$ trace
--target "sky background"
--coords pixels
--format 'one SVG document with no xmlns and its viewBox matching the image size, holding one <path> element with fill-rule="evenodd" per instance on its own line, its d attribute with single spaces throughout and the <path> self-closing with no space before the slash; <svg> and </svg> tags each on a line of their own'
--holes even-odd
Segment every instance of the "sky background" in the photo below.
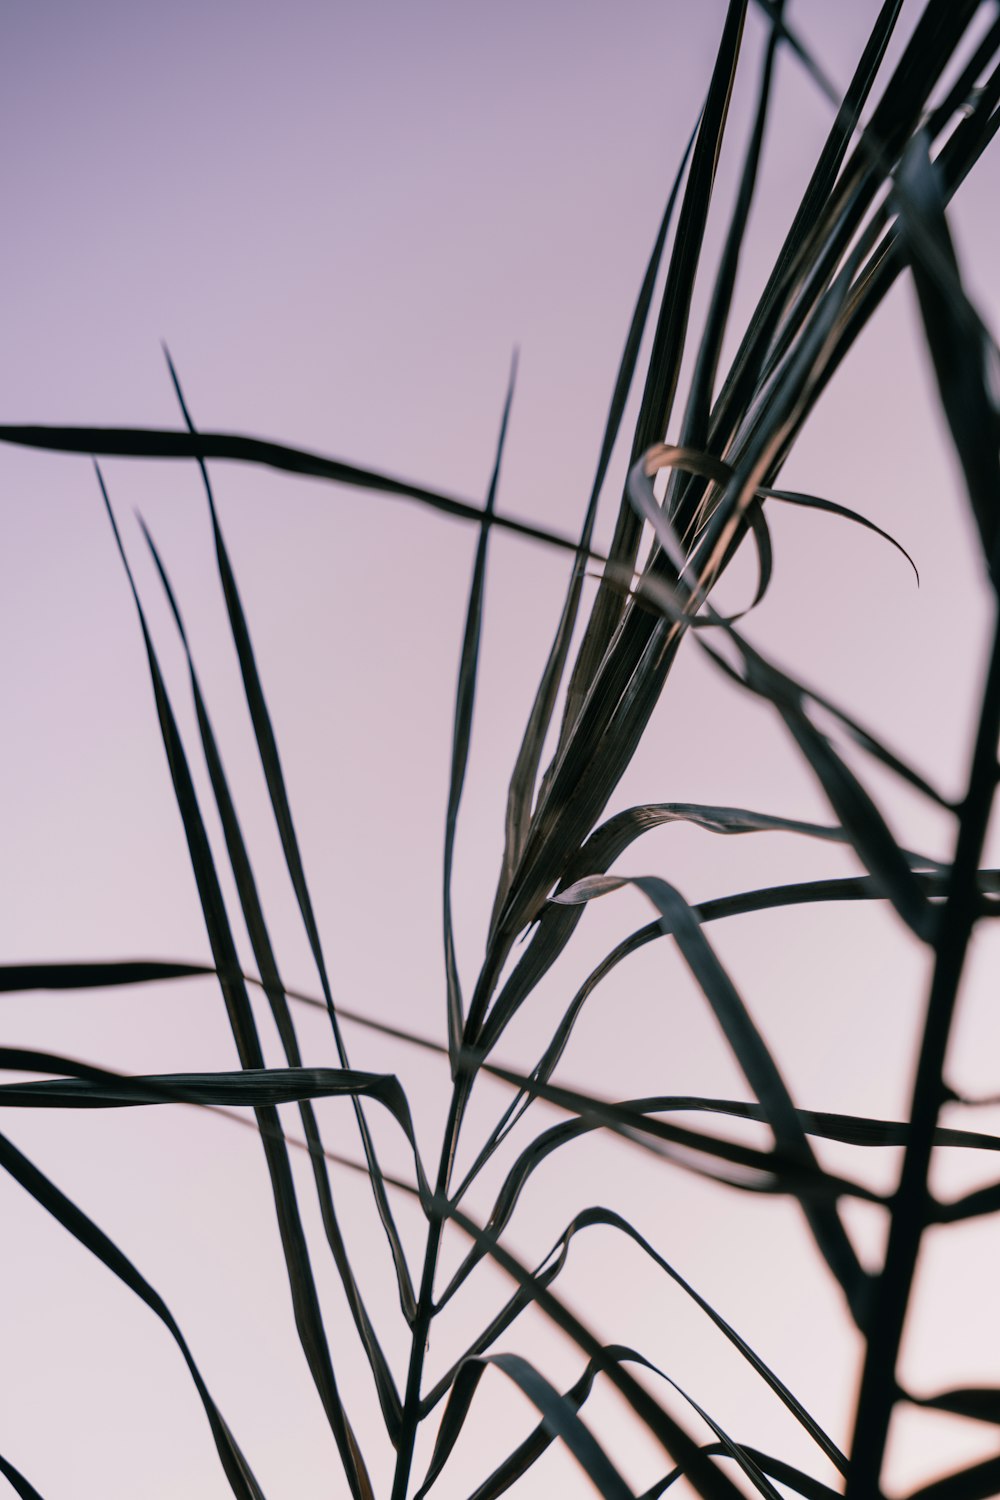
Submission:
<svg viewBox="0 0 1000 1500">
<path fill-rule="evenodd" d="M 723 3 L 504 4 L 130 3 L 13 0 L 0 59 L 4 421 L 176 425 L 179 419 L 158 341 L 168 341 L 198 425 L 279 438 L 476 499 L 488 481 L 512 347 L 521 364 L 499 497 L 501 509 L 571 533 L 582 515 L 621 345 L 667 189 L 706 88 Z M 440 874 L 455 679 L 475 531 L 409 503 L 220 464 L 213 479 L 279 740 L 336 994 L 347 1006 L 439 1039 L 444 1031 Z M 3 960 L 207 956 L 206 940 L 161 746 L 134 608 L 87 460 L 0 449 L 0 687 L 5 703 L 0 932 Z M 862 510 L 908 546 L 922 577 L 876 538 L 828 518 L 784 510 L 774 517 L 776 579 L 748 634 L 889 738 L 950 794 L 961 792 L 989 617 L 978 552 L 917 331 L 911 288 L 899 285 L 838 374 L 781 478 Z M 170 1109 L 11 1116 L 7 1133 L 118 1241 L 169 1303 L 269 1499 L 317 1500 L 347 1492 L 295 1338 L 260 1149 L 250 1133 L 178 1106 Z M 5 1178 L 1 1291 L 0 1449 L 51 1500 L 216 1500 L 229 1492 L 179 1351 L 150 1312 Z M 525 1260 L 539 1259 L 579 1208 L 604 1201 L 626 1213 L 764 1355 L 835 1436 L 847 1442 L 860 1348 L 792 1206 L 728 1193 L 596 1141 L 536 1174 L 509 1234 Z M 804 1107 L 896 1116 L 905 1109 L 928 962 L 885 910 L 814 909 L 738 919 L 711 934 Z M 142 509 L 171 571 L 242 814 L 286 981 L 316 990 L 257 767 L 195 467 L 108 462 L 105 473 L 194 761 L 193 722 L 181 656 L 132 512 Z M 559 610 L 568 565 L 560 554 L 494 535 L 472 756 L 456 854 L 455 912 L 467 989 L 482 950 L 501 848 L 506 783 Z M 824 821 L 830 812 L 768 712 L 741 697 L 687 648 L 610 811 L 644 801 L 711 801 Z M 675 1290 L 604 1230 L 576 1241 L 560 1290 L 608 1340 L 638 1344 L 740 1438 L 831 1478 L 803 1436 Z M 743 1095 L 746 1087 L 676 956 L 651 944 L 594 995 L 565 1058 L 562 1076 L 612 1098 L 672 1092 Z M 236 1065 L 218 991 L 191 982 L 147 991 L 4 997 L 3 1038 L 141 1073 Z M 996 1381 L 995 1225 L 929 1235 L 903 1369 L 920 1390 Z M 773 881 L 853 871 L 849 855 L 779 836 L 727 841 L 675 826 L 635 844 L 621 868 L 667 876 L 693 901 Z M 734 320 L 742 328 L 830 123 L 831 107 L 785 54 Z M 530 1066 L 578 982 L 649 911 L 627 891 L 589 910 L 568 953 L 504 1039 L 504 1060 Z M 996 938 L 977 934 L 949 1069 L 968 1091 L 997 1091 Z M 494 1374 L 436 1495 L 462 1500 L 528 1429 L 527 1406 Z M 986 1427 L 908 1413 L 893 1432 L 891 1476 L 899 1490 L 996 1449 Z M 318 1236 L 319 1275 L 342 1387 L 381 1497 L 391 1469 L 370 1384 Z M 996 323 L 995 221 L 1000 159 L 987 156 L 963 190 L 952 217 L 964 271 L 987 320 Z M 367 1185 L 340 1172 L 334 1186 L 397 1378 L 407 1355 Z M 352 1062 L 400 1072 L 431 1162 L 442 1126 L 447 1072 L 432 1058 L 349 1028 Z M 791 16 L 843 87 L 878 7 L 796 0 Z M 621 1405 L 599 1388 L 586 1410 L 631 1484 L 648 1486 L 667 1466 Z M 434 1331 L 428 1369 L 434 1379 L 485 1324 L 505 1288 L 490 1272 Z M 949 827 L 873 772 L 902 842 L 947 856 Z M 583 1362 L 539 1317 L 505 1338 L 566 1387 Z M 518 1495 L 589 1494 L 581 1472 L 555 1447 Z M 763 27 L 753 11 L 731 119 L 736 144 L 752 97 Z M 307 1061 L 333 1063 L 326 1019 L 300 1018 Z M 321 1107 L 329 1145 L 355 1151 L 348 1108 Z M 850 1227 L 867 1259 L 881 1247 L 878 1214 L 851 1210 Z M 982 1164 L 950 1161 L 939 1182 L 950 1193 L 990 1178 Z M 506 1095 L 484 1083 L 469 1137 L 487 1128 Z M 889 1188 L 897 1161 L 888 1150 L 863 1161 L 867 1181 Z M 597 541 L 608 542 L 625 457 L 619 453 Z M 722 156 L 718 205 L 728 203 L 739 150 Z M 494 1172 L 469 1202 L 484 1217 L 500 1179 Z M 421 1225 L 404 1204 L 400 1219 L 415 1261 Z M 738 563 L 723 598 L 745 598 L 750 572 Z M 378 1125 L 387 1161 L 406 1167 L 397 1136 Z M 302 1212 L 318 1227 L 305 1174 Z"/>
</svg>

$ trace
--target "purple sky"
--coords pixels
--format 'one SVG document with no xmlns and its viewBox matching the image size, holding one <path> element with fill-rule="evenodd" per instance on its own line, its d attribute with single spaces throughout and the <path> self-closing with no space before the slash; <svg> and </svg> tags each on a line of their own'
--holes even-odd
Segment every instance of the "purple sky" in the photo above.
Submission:
<svg viewBox="0 0 1000 1500">
<path fill-rule="evenodd" d="M 621 343 L 670 180 L 704 92 L 724 4 L 645 3 L 269 5 L 14 2 L 0 59 L 4 287 L 3 421 L 178 424 L 158 340 L 168 339 L 197 423 L 297 443 L 475 498 L 485 493 L 512 346 L 522 357 L 499 499 L 502 510 L 571 532 L 583 511 Z M 213 476 L 275 723 L 336 992 L 344 1004 L 435 1037 L 444 1036 L 440 871 L 455 675 L 475 532 L 414 505 L 226 465 Z M 0 552 L 0 682 L 7 707 L 0 916 L 4 961 L 127 956 L 203 958 L 208 950 L 159 738 L 136 616 L 88 462 L 0 449 L 5 542 Z M 784 511 L 775 517 L 776 581 L 748 633 L 899 746 L 950 793 L 961 790 L 988 615 L 977 549 L 916 329 L 911 288 L 899 287 L 837 377 L 783 473 L 783 482 L 857 507 L 897 535 L 921 567 L 919 592 L 904 561 L 870 535 L 826 518 Z M 167 1299 L 270 1500 L 343 1495 L 335 1451 L 296 1344 L 259 1146 L 249 1132 L 181 1109 L 13 1117 L 8 1134 L 111 1233 Z M 50 1500 L 214 1500 L 229 1493 L 182 1359 L 152 1315 L 5 1178 L 0 1446 Z M 536 1260 L 583 1204 L 617 1206 L 731 1319 L 836 1436 L 847 1441 L 859 1346 L 791 1206 L 726 1193 L 605 1142 L 573 1149 L 527 1191 L 509 1243 Z M 928 962 L 887 912 L 832 909 L 739 919 L 712 934 L 803 1106 L 895 1116 L 905 1109 Z M 316 988 L 256 763 L 195 467 L 108 462 L 106 475 L 194 760 L 193 722 L 181 658 L 132 514 L 141 507 L 172 572 L 247 831 L 287 982 Z M 463 974 L 473 977 L 490 913 L 507 779 L 562 598 L 564 558 L 497 534 L 491 560 L 475 737 L 456 856 L 455 909 Z M 830 811 L 774 722 L 686 650 L 611 810 L 650 800 L 708 801 L 826 820 Z M 561 1290 L 607 1339 L 640 1345 L 734 1434 L 831 1478 L 799 1431 L 685 1302 L 604 1230 L 575 1247 Z M 564 1077 L 610 1097 L 672 1092 L 744 1095 L 746 1087 L 677 956 L 651 944 L 596 994 L 565 1057 Z M 192 982 L 156 991 L 6 997 L 4 1038 L 140 1073 L 236 1065 L 218 992 Z M 996 1226 L 987 1222 L 928 1242 L 905 1366 L 921 1389 L 997 1381 Z M 645 837 L 621 868 L 668 876 L 693 900 L 770 882 L 855 869 L 843 852 L 781 837 L 726 841 L 676 826 Z M 786 55 L 735 316 L 742 327 L 828 126 L 831 107 Z M 511 1029 L 503 1058 L 529 1066 L 578 981 L 649 909 L 626 891 L 588 911 L 570 951 Z M 993 934 L 977 936 L 951 1066 L 968 1090 L 997 1090 Z M 994 155 L 978 166 L 952 216 L 964 271 L 989 322 L 998 315 L 994 236 L 1000 165 Z M 491 1375 L 482 1411 L 434 1494 L 464 1498 L 527 1430 L 526 1404 Z M 373 1394 L 317 1234 L 322 1289 L 347 1401 L 382 1497 L 391 1469 Z M 893 1438 L 892 1477 L 901 1488 L 990 1451 L 980 1428 L 945 1418 L 908 1416 Z M 334 1185 L 399 1380 L 407 1349 L 366 1185 L 341 1172 Z M 436 1161 L 446 1070 L 351 1028 L 352 1061 L 401 1073 L 431 1162 Z M 800 0 L 791 13 L 843 86 L 877 6 Z M 623 1407 L 599 1388 L 586 1412 L 632 1484 L 649 1485 L 665 1465 Z M 504 1284 L 490 1272 L 434 1333 L 428 1371 L 439 1374 L 488 1319 Z M 903 843 L 947 855 L 949 827 L 873 773 Z M 582 1361 L 539 1317 L 506 1339 L 565 1387 Z M 555 1447 L 518 1495 L 587 1494 L 579 1470 Z M 747 115 L 762 27 L 754 11 L 733 108 L 734 142 Z M 308 1061 L 334 1062 L 325 1018 L 301 1019 Z M 323 1107 L 330 1144 L 355 1151 L 349 1111 Z M 878 1251 L 881 1221 L 861 1210 L 848 1220 L 866 1257 Z M 469 1135 L 485 1131 L 506 1095 L 484 1084 Z M 986 1179 L 984 1167 L 953 1162 L 942 1181 L 951 1191 Z M 874 1184 L 891 1186 L 894 1152 L 863 1163 Z M 619 454 L 598 540 L 608 540 L 624 456 Z M 742 601 L 750 571 L 737 564 L 722 596 Z M 388 1162 L 405 1166 L 396 1133 L 378 1124 Z M 418 1218 L 403 1206 L 412 1260 L 422 1248 Z M 720 205 L 735 181 L 733 155 L 722 156 Z M 496 1173 L 469 1202 L 487 1213 Z M 303 1212 L 318 1230 L 305 1174 Z"/>
</svg>

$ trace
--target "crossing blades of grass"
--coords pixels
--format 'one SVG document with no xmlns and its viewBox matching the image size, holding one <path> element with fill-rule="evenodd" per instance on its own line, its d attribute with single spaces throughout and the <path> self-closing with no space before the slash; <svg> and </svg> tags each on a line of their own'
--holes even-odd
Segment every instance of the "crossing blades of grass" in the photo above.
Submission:
<svg viewBox="0 0 1000 1500">
<path fill-rule="evenodd" d="M 349 1067 L 349 1059 L 338 1021 L 321 938 L 310 895 L 273 726 L 263 690 L 245 614 L 220 523 L 205 460 L 198 461 L 209 510 L 221 583 L 260 759 L 288 871 L 323 992 L 341 1066 Z M 380 1168 L 360 1102 L 355 1099 L 353 1103 L 377 1208 L 387 1239 L 395 1270 L 401 1306 L 408 1321 L 414 1316 L 415 1304 L 408 1265 L 382 1179 Z M 196 431 L 168 350 L 164 349 L 167 365 L 184 421 L 191 435 Z"/>
<path fill-rule="evenodd" d="M 139 618 L 150 673 L 159 724 L 213 958 L 241 1064 L 245 1068 L 262 1068 L 263 1056 L 211 850 L 182 743 L 142 607 L 99 468 L 97 478 Z M 354 1500 L 374 1500 L 371 1482 L 338 1391 L 289 1162 L 277 1113 L 273 1106 L 261 1106 L 258 1112 L 262 1142 L 270 1179 L 297 1327 L 304 1353 L 338 1448 Z"/>
</svg>

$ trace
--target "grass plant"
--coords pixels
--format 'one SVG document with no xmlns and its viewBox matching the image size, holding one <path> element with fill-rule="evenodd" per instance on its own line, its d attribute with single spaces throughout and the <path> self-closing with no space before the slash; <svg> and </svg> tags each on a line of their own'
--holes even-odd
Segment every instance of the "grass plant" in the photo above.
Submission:
<svg viewBox="0 0 1000 1500">
<path fill-rule="evenodd" d="M 115 520 L 103 467 L 96 472 L 141 629 L 160 731 L 211 952 L 207 965 L 152 959 L 8 965 L 0 970 L 4 991 L 171 985 L 198 974 L 216 976 L 241 1066 L 233 1071 L 129 1076 L 40 1050 L 0 1047 L 0 1108 L 112 1109 L 182 1104 L 237 1114 L 260 1134 L 298 1338 L 337 1450 L 329 1491 L 363 1500 L 421 1500 L 444 1474 L 490 1369 L 512 1382 L 537 1411 L 537 1424 L 476 1487 L 475 1500 L 514 1491 L 555 1441 L 578 1461 L 580 1488 L 621 1500 L 637 1493 L 586 1421 L 585 1406 L 597 1381 L 612 1386 L 661 1450 L 661 1472 L 640 1499 L 655 1500 L 680 1480 L 710 1500 L 750 1493 L 873 1500 L 882 1493 L 890 1422 L 898 1407 L 917 1404 L 995 1426 L 1000 1414 L 996 1389 L 909 1392 L 899 1378 L 900 1353 L 920 1250 L 929 1227 L 961 1224 L 1000 1207 L 998 1185 L 943 1204 L 930 1189 L 933 1152 L 997 1151 L 1000 1138 L 944 1126 L 947 1049 L 975 926 L 997 916 L 1000 872 L 982 867 L 1000 737 L 1000 623 L 995 616 L 965 784 L 957 801 L 937 790 L 908 751 L 892 747 L 753 644 L 751 625 L 714 607 L 714 588 L 741 550 L 755 553 L 759 604 L 772 578 L 769 518 L 782 505 L 817 510 L 881 531 L 841 503 L 781 487 L 782 467 L 824 390 L 898 278 L 913 278 L 925 340 L 966 493 L 986 575 L 996 590 L 1000 528 L 996 346 L 964 289 L 946 212 L 1000 125 L 1000 17 L 976 0 L 927 0 L 895 64 L 885 67 L 902 6 L 885 0 L 843 98 L 795 31 L 791 7 L 758 0 L 770 24 L 747 138 L 729 141 L 729 105 L 742 54 L 748 0 L 729 0 L 703 105 L 689 141 L 677 143 L 677 172 L 627 332 L 579 533 L 570 537 L 502 508 L 502 465 L 516 376 L 512 368 L 486 501 L 469 500 L 276 442 L 197 429 L 171 363 L 181 420 L 176 430 L 0 425 L 3 443 L 89 455 L 199 464 L 229 624 L 277 834 L 318 982 L 315 995 L 286 986 L 173 581 L 149 531 L 144 531 L 186 659 L 198 743 L 184 739 L 173 706 L 176 696 Z M 435 509 L 479 531 L 459 658 L 443 848 L 443 988 L 438 1038 L 410 1035 L 336 999 L 268 700 L 208 471 L 221 460 L 261 465 Z M 732 1195 L 734 1223 L 746 1192 L 785 1198 L 796 1206 L 865 1353 L 852 1431 L 834 1436 L 734 1326 L 627 1217 L 606 1206 L 583 1206 L 537 1267 L 514 1254 L 508 1232 L 531 1178 L 573 1143 L 608 1133 L 656 1159 L 666 1195 L 681 1168 Z M 733 916 L 840 901 L 882 903 L 928 957 L 931 975 L 908 1118 L 888 1120 L 808 1109 L 795 1100 L 714 935 Z M 472 983 L 463 984 L 455 932 L 456 835 L 470 755 L 491 540 L 501 531 L 565 556 L 565 597 L 507 789 L 503 846 L 483 959 Z M 738 807 L 664 800 L 605 815 L 683 652 L 699 652 L 724 679 L 771 709 L 829 805 L 828 822 Z M 808 1438 L 813 1468 L 725 1431 L 708 1405 L 680 1390 L 659 1351 L 606 1343 L 558 1293 L 573 1238 L 599 1225 L 646 1259 L 699 1310 Z M 676 949 L 746 1079 L 743 1099 L 678 1094 L 618 1100 L 575 1089 L 559 1065 L 590 996 L 632 953 L 663 938 Z M 831 102 L 832 126 L 747 326 L 731 327 L 736 280 L 755 197 L 778 57 L 787 53 Z M 664 876 L 614 873 L 645 833 L 674 821 L 726 838 L 782 832 L 851 850 L 860 872 L 749 889 L 692 904 Z M 261 1500 L 251 1438 L 231 1432 L 166 1302 L 101 1227 L 3 1134 L 0 1166 L 164 1322 L 189 1366 L 231 1493 Z M 504 1063 L 507 1031 L 569 946 L 589 904 L 627 885 L 647 901 L 648 921 L 617 944 L 575 991 L 530 1070 Z M 441 1140 L 420 1138 L 401 1077 L 363 1068 L 363 1046 L 347 1049 L 344 1021 L 440 1055 L 448 1108 Z M 368 1178 L 396 1290 L 393 1306 L 372 1305 L 335 1189 L 334 1164 Z M 508 1298 L 433 1382 L 425 1356 L 436 1319 L 491 1262 L 508 1281 Z M 952 857 L 935 860 L 900 844 L 872 785 L 895 781 L 950 821 Z M 371 1381 L 345 1391 L 314 1270 L 323 1256 L 333 1262 Z M 518 1349 L 519 1318 L 532 1307 L 574 1343 L 579 1375 L 563 1390 Z M 901 1148 L 899 1183 L 887 1194 L 828 1164 L 823 1144 Z M 936 1500 L 970 1500 L 1000 1493 L 1000 1458 L 990 1458 L 914 1492 Z M 888 1224 L 883 1264 L 865 1268 L 844 1210 L 864 1202 Z M 378 1487 L 355 1414 L 365 1401 L 375 1406 L 394 1456 L 392 1483 Z M 295 1018 L 305 1005 L 326 1011 L 333 1049 L 323 1066 L 306 1060 Z M 340 1096 L 352 1101 L 355 1141 L 330 1150 L 315 1103 Z M 482 1140 L 468 1144 L 471 1099 L 487 1080 L 510 1096 Z M 326 1244 L 307 1234 L 292 1154 L 307 1151 Z M 489 1214 L 477 1218 L 466 1201 L 489 1165 L 506 1164 Z M 196 792 L 193 758 L 202 757 L 223 838 L 217 847 Z M 717 202 L 716 171 L 724 148 L 742 159 L 733 201 Z M 416 1200 L 425 1228 L 415 1260 L 400 1226 L 400 1204 Z M 385 1168 L 383 1116 L 402 1134 L 409 1171 Z M 594 546 L 599 504 L 618 498 L 613 540 L 605 556 Z M 257 1013 L 266 1003 L 284 1053 L 282 1066 L 267 1063 Z M 624 492 L 609 497 L 608 473 L 621 444 L 629 450 Z M 401 1319 L 408 1356 L 400 1367 L 380 1330 Z M 31 1480 L 3 1458 L 0 1468 L 17 1495 L 38 1500 Z M 243 953 L 223 889 L 230 876 L 250 949 Z M 461 1238 L 464 1253 L 442 1273 L 445 1233 Z M 634 430 L 622 430 L 633 387 L 641 392 Z M 709 222 L 722 225 L 719 255 L 707 253 Z M 418 1437 L 429 1428 L 434 1445 L 418 1470 Z M 558 1122 L 530 1131 L 547 1103 Z M 297 1131 L 279 1107 L 297 1106 Z"/>
</svg>

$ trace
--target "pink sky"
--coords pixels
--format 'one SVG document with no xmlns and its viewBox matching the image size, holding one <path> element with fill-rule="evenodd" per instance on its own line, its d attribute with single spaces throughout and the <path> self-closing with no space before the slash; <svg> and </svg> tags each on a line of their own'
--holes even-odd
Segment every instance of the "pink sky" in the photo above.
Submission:
<svg viewBox="0 0 1000 1500">
<path fill-rule="evenodd" d="M 12 7 L 0 64 L 5 277 L 2 420 L 175 426 L 179 421 L 157 341 L 167 338 L 199 425 L 275 437 L 475 498 L 488 479 L 512 345 L 522 356 L 499 502 L 507 512 L 572 532 L 585 503 L 621 343 L 669 183 L 704 90 L 724 5 L 457 3 L 131 5 L 43 0 Z M 475 532 L 413 505 L 226 464 L 212 475 L 276 727 L 336 993 L 345 1004 L 431 1036 L 445 1034 L 439 891 L 454 684 Z M 134 609 L 87 461 L 1 449 L 0 682 L 7 707 L 0 910 L 3 961 L 126 956 L 203 959 L 208 949 L 161 747 Z M 883 733 L 950 793 L 961 790 L 988 617 L 977 547 L 917 333 L 911 288 L 899 286 L 832 385 L 782 478 L 860 509 L 901 538 L 922 570 L 919 592 L 904 561 L 871 536 L 826 518 L 784 511 L 775 518 L 776 579 L 749 635 Z M 345 1495 L 334 1448 L 296 1343 L 260 1150 L 250 1133 L 177 1109 L 12 1115 L 4 1130 L 117 1240 L 168 1301 L 270 1500 Z M 229 1493 L 182 1359 L 153 1315 L 4 1178 L 0 1448 L 50 1500 L 215 1500 Z M 509 1243 L 538 1259 L 577 1209 L 607 1201 L 634 1221 L 763 1354 L 837 1438 L 847 1442 L 859 1347 L 791 1206 L 727 1194 L 607 1142 L 574 1148 L 526 1192 Z M 898 1116 L 905 1108 L 928 963 L 888 912 L 829 908 L 739 919 L 711 934 L 804 1107 Z M 240 807 L 287 982 L 316 988 L 266 803 L 225 620 L 196 468 L 116 462 L 106 473 L 191 750 L 193 723 L 182 662 L 131 512 L 140 506 L 171 569 Z M 492 548 L 475 736 L 456 853 L 455 909 L 463 974 L 474 976 L 493 897 L 507 779 L 562 598 L 564 558 L 498 534 Z M 707 801 L 826 821 L 830 812 L 774 722 L 686 649 L 611 811 L 645 800 Z M 742 1439 L 832 1478 L 794 1424 L 635 1253 L 595 1230 L 574 1249 L 560 1291 L 608 1340 L 637 1343 Z M 611 1097 L 673 1092 L 742 1095 L 746 1087 L 677 956 L 656 943 L 621 968 L 593 998 L 564 1061 L 565 1078 Z M 3 1038 L 139 1072 L 236 1066 L 220 997 L 210 984 L 145 991 L 5 997 Z M 920 1389 L 997 1382 L 996 1225 L 989 1220 L 928 1242 L 905 1364 Z M 626 873 L 663 873 L 693 900 L 774 881 L 854 870 L 846 853 L 781 837 L 727 841 L 675 826 L 647 836 L 621 863 Z M 747 316 L 830 121 L 830 107 L 786 56 L 736 315 Z M 512 1065 L 530 1065 L 578 981 L 648 911 L 626 891 L 597 905 L 501 1048 Z M 995 936 L 980 932 L 964 991 L 951 1072 L 969 1091 L 996 1091 Z M 481 1409 L 434 1494 L 462 1500 L 521 1437 L 532 1415 L 493 1375 Z M 317 1257 L 339 1375 L 381 1498 L 392 1472 L 372 1390 L 318 1234 Z M 988 1428 L 910 1414 L 893 1442 L 891 1477 L 901 1490 L 990 1451 Z M 952 216 L 963 267 L 988 322 L 998 315 L 994 240 L 1000 157 L 977 167 Z M 334 1187 L 399 1381 L 408 1353 L 366 1184 L 340 1173 Z M 352 1062 L 401 1073 L 431 1163 L 437 1160 L 446 1070 L 351 1028 Z M 802 0 L 791 12 L 843 86 L 877 6 Z M 586 1412 L 631 1484 L 646 1486 L 667 1466 L 621 1405 L 599 1387 Z M 434 1331 L 428 1372 L 438 1374 L 487 1321 L 503 1283 L 491 1273 Z M 947 856 L 949 828 L 873 774 L 903 843 Z M 567 1386 L 583 1360 L 538 1317 L 504 1339 Z M 574 1462 L 556 1447 L 515 1492 L 527 1498 L 590 1493 Z M 734 106 L 734 141 L 747 114 L 762 27 L 755 11 Z M 334 1063 L 325 1019 L 300 1022 L 308 1061 Z M 355 1149 L 347 1106 L 323 1106 L 329 1145 Z M 981 1163 L 952 1162 L 942 1182 L 955 1189 L 989 1178 Z M 879 1248 L 879 1220 L 860 1211 L 849 1223 L 866 1255 Z M 484 1084 L 470 1135 L 487 1128 L 505 1094 Z M 885 1151 L 857 1168 L 888 1188 L 896 1160 Z M 421 1223 L 405 1206 L 400 1218 L 417 1262 Z M 392 1130 L 378 1128 L 389 1162 L 405 1162 Z M 598 541 L 609 538 L 620 454 Z M 496 1173 L 469 1200 L 485 1217 Z M 734 182 L 731 154 L 720 169 L 720 203 Z M 304 1173 L 303 1213 L 318 1228 Z"/>
</svg>

